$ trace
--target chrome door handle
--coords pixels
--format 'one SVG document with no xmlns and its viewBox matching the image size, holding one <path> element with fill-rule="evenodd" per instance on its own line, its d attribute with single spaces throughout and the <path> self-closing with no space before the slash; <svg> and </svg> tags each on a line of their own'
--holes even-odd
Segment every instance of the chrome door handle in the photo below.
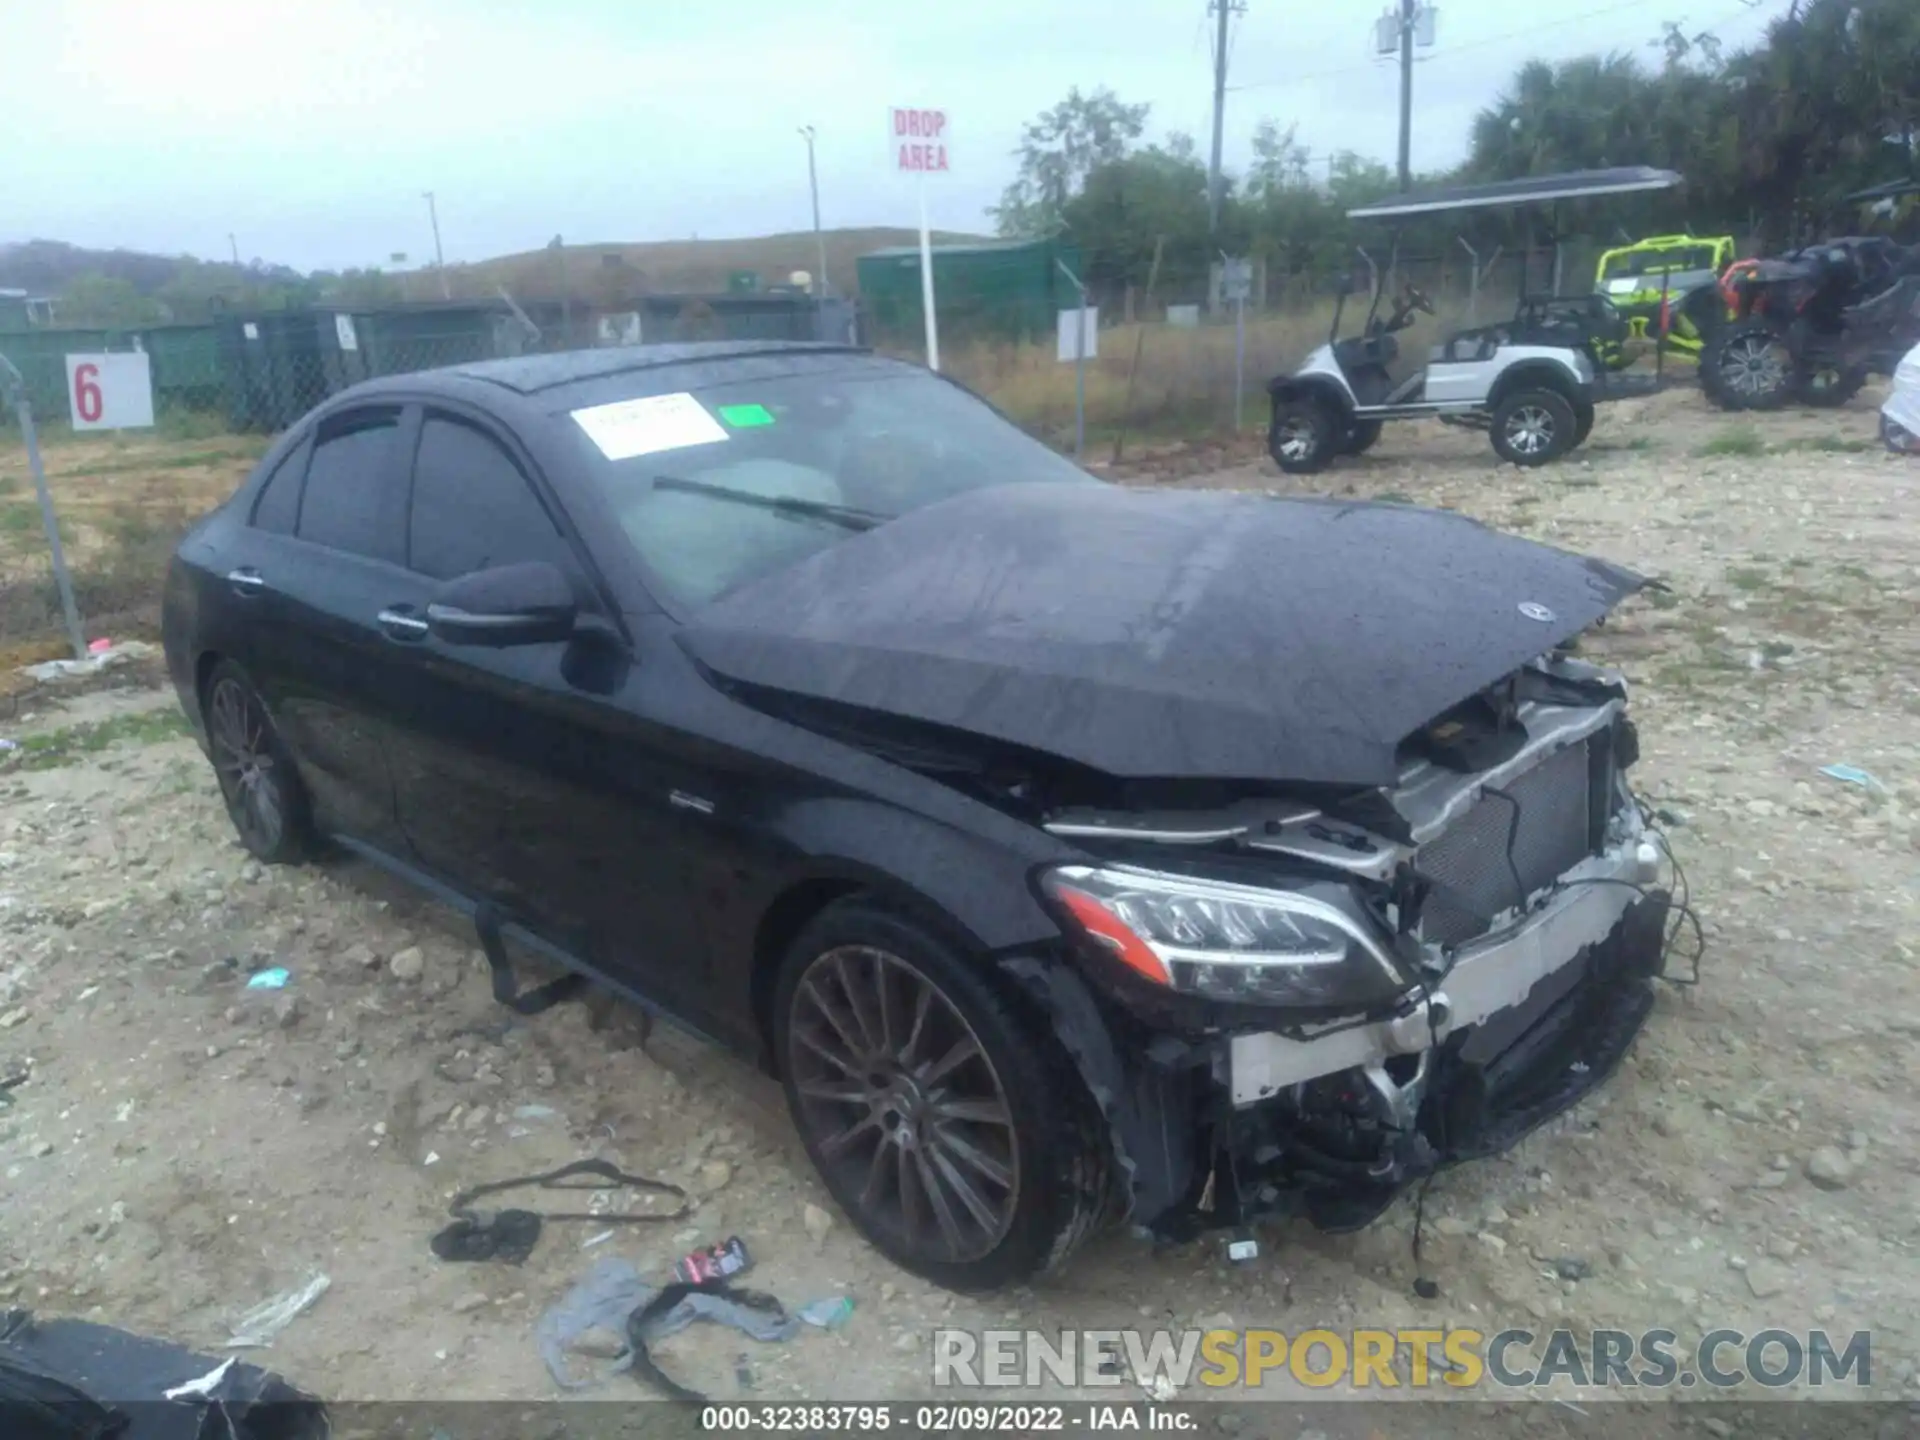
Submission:
<svg viewBox="0 0 1920 1440">
<path fill-rule="evenodd" d="M 381 610 L 376 618 L 381 629 L 391 638 L 402 641 L 418 641 L 427 637 L 430 630 L 428 621 L 416 614 L 393 608 Z"/>
<path fill-rule="evenodd" d="M 240 567 L 228 572 L 226 579 L 231 589 L 239 596 L 250 596 L 263 593 L 267 588 L 266 579 L 253 567 Z"/>
</svg>

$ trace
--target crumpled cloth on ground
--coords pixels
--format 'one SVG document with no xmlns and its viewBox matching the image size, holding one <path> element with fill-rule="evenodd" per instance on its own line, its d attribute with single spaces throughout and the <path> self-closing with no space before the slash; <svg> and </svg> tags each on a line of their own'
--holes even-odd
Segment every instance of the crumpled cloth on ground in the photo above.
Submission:
<svg viewBox="0 0 1920 1440">
<path fill-rule="evenodd" d="M 635 1355 L 631 1350 L 588 1379 L 577 1379 L 568 1368 L 564 1349 L 575 1337 L 597 1328 L 628 1336 L 628 1320 L 652 1302 L 658 1292 L 629 1261 L 613 1255 L 600 1260 L 586 1277 L 543 1314 L 535 1329 L 536 1344 L 555 1383 L 567 1391 L 589 1388 L 634 1367 Z M 679 1332 L 699 1318 L 733 1327 L 756 1341 L 785 1342 L 799 1329 L 800 1321 L 780 1308 L 764 1309 L 742 1299 L 756 1292 L 730 1292 L 723 1284 L 714 1290 L 675 1286 L 688 1291 L 666 1311 L 648 1320 L 644 1337 L 653 1341 Z"/>
</svg>

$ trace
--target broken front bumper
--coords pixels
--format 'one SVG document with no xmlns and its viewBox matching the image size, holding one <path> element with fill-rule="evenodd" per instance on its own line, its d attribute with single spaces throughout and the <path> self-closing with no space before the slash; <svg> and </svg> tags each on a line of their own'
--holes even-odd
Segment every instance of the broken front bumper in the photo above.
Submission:
<svg viewBox="0 0 1920 1440">
<path fill-rule="evenodd" d="M 1214 1075 L 1228 1105 L 1215 1133 L 1214 1224 L 1237 1223 L 1264 1215 L 1302 1212 L 1324 1229 L 1352 1230 L 1373 1220 L 1407 1184 L 1440 1167 L 1502 1151 L 1606 1081 L 1627 1053 L 1653 1006 L 1652 980 L 1661 968 L 1669 899 L 1632 881 L 1632 844 L 1595 858 L 1563 877 L 1566 887 L 1523 921 L 1464 949 L 1444 980 L 1409 1010 L 1391 1020 L 1307 1037 L 1272 1034 L 1238 1035 L 1224 1049 Z"/>
</svg>

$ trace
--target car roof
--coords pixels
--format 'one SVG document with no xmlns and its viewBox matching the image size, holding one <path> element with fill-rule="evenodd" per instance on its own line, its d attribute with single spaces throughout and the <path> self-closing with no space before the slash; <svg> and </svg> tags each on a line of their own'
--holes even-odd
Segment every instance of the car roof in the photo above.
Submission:
<svg viewBox="0 0 1920 1440">
<path fill-rule="evenodd" d="M 613 347 L 539 354 L 475 362 L 448 367 L 440 373 L 489 382 L 525 396 L 587 381 L 641 371 L 771 355 L 798 354 L 868 353 L 861 347 L 815 342 L 734 340 Z"/>
</svg>

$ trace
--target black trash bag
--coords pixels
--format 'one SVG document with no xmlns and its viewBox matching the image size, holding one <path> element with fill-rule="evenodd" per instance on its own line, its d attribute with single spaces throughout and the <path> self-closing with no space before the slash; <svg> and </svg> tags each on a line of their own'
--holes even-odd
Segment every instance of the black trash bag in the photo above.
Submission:
<svg viewBox="0 0 1920 1440">
<path fill-rule="evenodd" d="M 39 1322 L 16 1310 L 0 1318 L 0 1435 L 7 1440 L 327 1440 L 330 1430 L 324 1406 L 272 1373 L 234 1359 L 202 1395 L 167 1400 L 165 1392 L 210 1375 L 224 1363 L 171 1343 L 76 1319 Z"/>
</svg>

